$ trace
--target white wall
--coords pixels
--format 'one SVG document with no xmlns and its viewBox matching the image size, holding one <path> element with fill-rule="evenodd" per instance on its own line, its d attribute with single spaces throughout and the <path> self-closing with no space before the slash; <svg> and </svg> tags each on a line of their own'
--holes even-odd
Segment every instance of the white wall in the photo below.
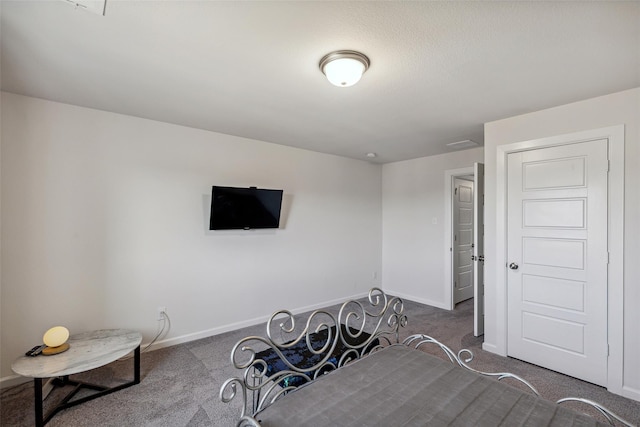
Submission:
<svg viewBox="0 0 640 427">
<path fill-rule="evenodd" d="M 278 308 L 302 308 L 365 293 L 375 282 L 372 275 L 381 271 L 381 166 L 359 161 L 127 116 L 4 93 L 2 95 L 1 216 L 2 220 L 1 309 L 1 377 L 10 377 L 12 361 L 41 340 L 43 332 L 54 325 L 66 325 L 72 333 L 99 328 L 131 328 L 143 331 L 145 343 L 157 332 L 156 308 L 165 305 L 171 318 L 170 343 L 211 335 L 266 316 Z M 208 228 L 211 185 L 248 186 L 284 189 L 282 222 L 279 230 L 209 232 Z"/>
<path fill-rule="evenodd" d="M 639 88 L 489 123 L 485 125 L 485 254 L 485 295 L 486 299 L 485 316 L 485 348 L 506 355 L 505 319 L 505 301 L 499 300 L 496 285 L 497 274 L 503 271 L 504 262 L 496 250 L 496 215 L 500 214 L 496 209 L 497 198 L 496 169 L 497 147 L 501 145 L 623 124 L 625 128 L 625 138 L 624 251 L 624 376 L 623 380 L 624 394 L 635 399 L 640 399 L 640 335 L 637 327 L 640 323 L 640 311 L 636 308 L 640 300 L 640 271 L 637 267 L 640 256 L 640 194 L 637 187 L 640 180 L 640 88 Z"/>
<path fill-rule="evenodd" d="M 445 292 L 450 291 L 450 286 L 445 283 L 445 257 L 449 255 L 445 250 L 445 195 L 444 191 L 445 171 L 459 168 L 472 167 L 474 162 L 483 162 L 483 147 L 469 150 L 391 163 L 383 165 L 382 191 L 383 197 L 383 287 L 388 293 L 434 306 L 448 309 Z"/>
</svg>

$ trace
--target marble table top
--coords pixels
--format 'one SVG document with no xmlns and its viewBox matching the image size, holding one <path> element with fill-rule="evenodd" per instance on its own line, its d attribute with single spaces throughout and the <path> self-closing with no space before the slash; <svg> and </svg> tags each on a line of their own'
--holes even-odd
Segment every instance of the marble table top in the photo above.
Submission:
<svg viewBox="0 0 640 427">
<path fill-rule="evenodd" d="M 124 329 L 107 329 L 87 332 L 71 335 L 67 341 L 70 345 L 70 349 L 62 353 L 49 356 L 40 355 L 35 357 L 23 356 L 17 359 L 12 365 L 12 370 L 19 375 L 36 378 L 46 378 L 70 375 L 83 372 L 103 366 L 127 354 L 139 346 L 142 340 L 142 335 L 136 331 Z"/>
</svg>

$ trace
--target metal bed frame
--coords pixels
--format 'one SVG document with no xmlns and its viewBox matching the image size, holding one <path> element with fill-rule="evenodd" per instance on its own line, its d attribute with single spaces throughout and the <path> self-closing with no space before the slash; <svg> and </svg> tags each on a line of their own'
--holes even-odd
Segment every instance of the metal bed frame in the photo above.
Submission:
<svg viewBox="0 0 640 427">
<path fill-rule="evenodd" d="M 369 291 L 367 301 L 349 300 L 341 305 L 337 315 L 325 309 L 313 311 L 304 322 L 297 323 L 293 314 L 287 310 L 280 310 L 271 315 L 266 326 L 266 337 L 249 336 L 236 343 L 231 352 L 231 361 L 234 367 L 242 372 L 241 376 L 230 378 L 223 383 L 219 395 L 222 402 L 229 403 L 238 395 L 242 395 L 242 409 L 236 427 L 261 427 L 255 415 L 283 396 L 327 373 L 389 345 L 399 343 L 400 328 L 406 326 L 407 322 L 402 299 L 388 296 L 380 289 L 374 287 Z M 541 396 L 535 387 L 524 379 L 511 373 L 489 373 L 476 370 L 468 365 L 473 359 L 473 352 L 464 348 L 457 353 L 429 335 L 417 334 L 406 338 L 401 344 L 418 349 L 425 345 L 434 345 L 440 348 L 451 362 L 480 375 L 493 377 L 498 380 L 511 379 L 520 382 L 533 394 Z M 567 397 L 555 403 L 577 402 L 588 405 L 598 411 L 610 425 L 635 426 L 598 403 L 583 398 Z M 277 354 L 279 360 L 285 368 L 268 376 L 268 363 L 256 355 L 263 354 L 265 349 Z M 304 352 L 314 355 L 315 360 L 311 365 L 306 358 L 287 357 L 286 352 L 302 347 Z M 314 335 L 322 332 L 327 338 L 325 342 L 314 342 Z M 347 349 L 336 357 L 334 352 L 338 344 Z"/>
</svg>

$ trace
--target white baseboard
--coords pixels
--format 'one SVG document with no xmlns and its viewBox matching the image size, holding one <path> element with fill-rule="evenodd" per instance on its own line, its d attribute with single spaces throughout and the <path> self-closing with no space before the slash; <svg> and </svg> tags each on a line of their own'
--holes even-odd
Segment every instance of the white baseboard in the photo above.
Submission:
<svg viewBox="0 0 640 427">
<path fill-rule="evenodd" d="M 494 346 L 496 345 L 485 342 L 483 342 L 482 345 L 482 349 L 488 352 L 490 352 L 496 354 L 500 354 L 498 351 L 497 346 Z"/>
<path fill-rule="evenodd" d="M 29 382 L 33 379 L 17 375 L 13 375 L 0 378 L 0 389 L 12 387 Z"/>
<path fill-rule="evenodd" d="M 264 316 L 248 320 L 234 323 L 201 331 L 161 340 L 154 343 L 147 348 L 150 343 L 142 343 L 141 347 L 146 349 L 146 351 L 152 351 L 160 349 L 209 337 L 242 328 L 262 323 L 268 321 L 268 316 Z"/>
<path fill-rule="evenodd" d="M 407 294 L 401 292 L 397 292 L 391 289 L 385 288 L 383 290 L 386 294 L 396 296 L 400 298 L 416 302 L 438 308 L 450 311 L 449 307 L 448 307 L 441 301 L 435 301 Z"/>
<path fill-rule="evenodd" d="M 246 327 L 253 326 L 259 324 L 264 323 L 269 319 L 270 315 L 266 316 L 262 316 L 209 329 L 166 339 L 157 342 L 150 346 L 146 351 L 151 351 L 201 339 L 206 338 Z M 290 310 L 294 315 L 342 303 L 349 300 L 362 298 L 368 296 L 367 292 L 355 295 L 327 301 Z M 145 348 L 148 344 L 143 343 L 141 347 Z"/>
<path fill-rule="evenodd" d="M 640 389 L 638 389 L 631 387 L 627 386 L 623 386 L 621 395 L 628 398 L 636 401 L 640 401 Z"/>
</svg>

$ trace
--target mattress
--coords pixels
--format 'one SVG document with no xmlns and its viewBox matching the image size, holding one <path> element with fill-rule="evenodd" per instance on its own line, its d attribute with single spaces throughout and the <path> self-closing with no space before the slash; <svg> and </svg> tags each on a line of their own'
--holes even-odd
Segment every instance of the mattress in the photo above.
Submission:
<svg viewBox="0 0 640 427">
<path fill-rule="evenodd" d="M 392 345 L 347 365 L 289 393 L 254 416 L 263 427 L 324 426 L 492 426 L 602 426 L 606 425 L 586 415 L 561 406 L 491 378 L 482 376 L 418 350 L 400 344 Z"/>
</svg>

